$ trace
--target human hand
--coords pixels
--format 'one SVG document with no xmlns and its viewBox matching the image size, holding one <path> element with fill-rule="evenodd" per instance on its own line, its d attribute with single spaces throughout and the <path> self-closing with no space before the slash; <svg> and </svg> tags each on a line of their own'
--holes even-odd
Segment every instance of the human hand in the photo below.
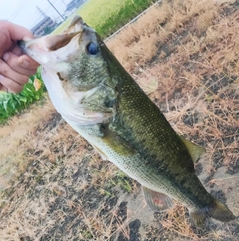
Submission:
<svg viewBox="0 0 239 241">
<path fill-rule="evenodd" d="M 36 73 L 37 68 L 39 64 L 23 53 L 17 45 L 17 40 L 29 40 L 34 38 L 33 34 L 27 29 L 23 27 L 6 21 L 0 20 L 0 90 L 15 93 L 21 92 L 23 85 L 27 83 L 30 76 Z"/>
</svg>

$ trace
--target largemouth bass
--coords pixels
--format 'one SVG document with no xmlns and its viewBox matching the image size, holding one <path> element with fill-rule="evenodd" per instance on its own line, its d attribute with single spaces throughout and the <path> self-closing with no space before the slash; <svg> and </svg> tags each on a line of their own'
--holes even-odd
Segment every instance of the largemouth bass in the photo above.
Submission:
<svg viewBox="0 0 239 241">
<path fill-rule="evenodd" d="M 198 159 L 203 149 L 183 139 L 175 132 L 159 109 L 147 96 L 108 49 L 98 34 L 79 17 L 75 17 L 69 26 L 63 33 L 56 35 L 49 35 L 26 42 L 21 41 L 19 45 L 27 54 L 42 65 L 42 76 L 50 97 L 55 107 L 65 120 L 97 150 L 103 158 L 110 161 L 127 174 L 141 184 L 146 201 L 153 211 L 160 211 L 170 208 L 173 204 L 172 199 L 178 200 L 189 209 L 190 215 L 196 225 L 203 225 L 208 217 L 227 222 L 235 219 L 233 213 L 221 202 L 208 193 L 195 174 L 193 159 Z"/>
</svg>

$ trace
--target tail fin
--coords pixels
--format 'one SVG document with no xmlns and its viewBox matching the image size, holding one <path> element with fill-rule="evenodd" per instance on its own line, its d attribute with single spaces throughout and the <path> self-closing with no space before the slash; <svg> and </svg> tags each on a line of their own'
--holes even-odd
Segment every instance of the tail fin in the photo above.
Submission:
<svg viewBox="0 0 239 241">
<path fill-rule="evenodd" d="M 204 225 L 205 221 L 208 217 L 210 217 L 223 222 L 228 222 L 233 220 L 236 218 L 232 212 L 228 209 L 226 205 L 225 205 L 217 199 L 213 198 L 213 202 L 212 205 L 209 206 L 198 210 L 193 210 L 190 212 L 190 216 L 197 226 L 201 226 L 202 227 Z"/>
</svg>

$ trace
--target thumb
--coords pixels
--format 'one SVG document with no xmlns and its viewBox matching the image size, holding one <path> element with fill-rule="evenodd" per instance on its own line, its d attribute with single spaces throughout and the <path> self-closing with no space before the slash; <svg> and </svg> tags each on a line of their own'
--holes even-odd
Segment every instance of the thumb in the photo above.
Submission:
<svg viewBox="0 0 239 241">
<path fill-rule="evenodd" d="M 19 25 L 7 22 L 7 26 L 10 33 L 11 39 L 15 41 L 20 40 L 29 40 L 34 38 L 34 36 L 31 31 L 26 28 Z"/>
<path fill-rule="evenodd" d="M 0 32 L 0 56 L 1 58 L 6 51 L 11 51 L 16 45 L 16 41 L 19 40 L 26 40 L 33 39 L 34 37 L 32 33 L 27 29 L 21 26 L 2 20 L 0 20 L 0 27 L 1 25 Z"/>
</svg>

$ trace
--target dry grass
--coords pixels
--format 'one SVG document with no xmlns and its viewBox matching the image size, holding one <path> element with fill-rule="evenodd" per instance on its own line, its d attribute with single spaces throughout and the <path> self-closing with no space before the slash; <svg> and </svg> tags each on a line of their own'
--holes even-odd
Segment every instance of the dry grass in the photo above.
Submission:
<svg viewBox="0 0 239 241">
<path fill-rule="evenodd" d="M 9 185 L 8 180 L 9 182 L 12 178 L 14 179 L 20 175 L 18 174 L 24 172 L 26 168 L 29 163 L 26 157 L 26 151 L 30 148 L 38 141 L 35 134 L 33 131 L 39 124 L 39 111 L 44 112 L 44 116 L 45 118 L 50 115 L 50 113 L 54 112 L 54 108 L 49 101 L 43 100 L 45 102 L 44 107 L 38 104 L 33 106 L 22 115 L 13 117 L 8 123 L 7 125 L 1 126 L 0 139 L 0 161 L 0 176 L 1 182 L 0 187 L 0 191 L 5 188 Z"/>
<path fill-rule="evenodd" d="M 161 214 L 155 215 L 147 209 L 137 183 L 124 176 L 112 164 L 101 160 L 89 145 L 57 116 L 49 102 L 43 108 L 35 107 L 28 113 L 16 118 L 7 126 L 1 127 L 0 140 L 0 174 L 2 189 L 6 189 L 1 198 L 0 240 L 75 240 L 140 240 L 162 240 L 193 240 L 198 241 L 221 240 L 238 241 L 239 229 L 238 220 L 227 225 L 211 220 L 206 231 L 199 231 L 189 222 L 187 209 L 178 205 L 173 209 Z M 219 5 L 217 1 L 174 0 L 166 1 L 154 8 L 107 43 L 118 59 L 164 113 L 175 130 L 189 139 L 206 147 L 207 152 L 195 167 L 198 175 L 208 190 L 215 196 L 225 202 L 235 214 L 239 214 L 238 178 L 239 174 L 238 146 L 239 136 L 239 82 L 238 78 L 239 68 L 239 40 L 239 12 L 235 5 Z"/>
</svg>

